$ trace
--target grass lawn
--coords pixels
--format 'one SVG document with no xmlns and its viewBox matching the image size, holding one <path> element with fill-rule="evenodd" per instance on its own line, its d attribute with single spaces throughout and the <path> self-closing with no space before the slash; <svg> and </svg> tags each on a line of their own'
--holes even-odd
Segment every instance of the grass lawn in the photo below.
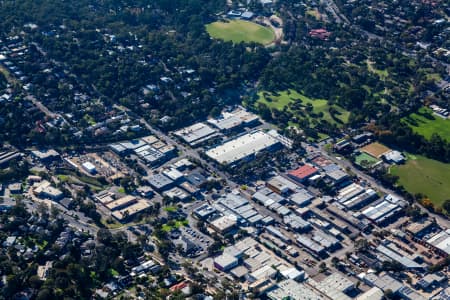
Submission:
<svg viewBox="0 0 450 300">
<path fill-rule="evenodd" d="M 177 211 L 178 209 L 178 207 L 176 206 L 167 206 L 162 209 L 167 212 L 172 212 L 172 213 Z"/>
<path fill-rule="evenodd" d="M 85 114 L 83 118 L 87 123 L 91 125 L 95 125 L 96 123 L 92 116 L 91 116 L 87 114 Z"/>
<path fill-rule="evenodd" d="M 259 43 L 264 45 L 269 44 L 275 39 L 275 35 L 272 29 L 268 27 L 265 27 L 255 23 L 241 20 L 227 20 L 226 22 L 220 21 L 214 22 L 210 24 L 206 25 L 206 29 L 210 36 L 216 39 L 219 39 L 227 41 L 231 41 L 235 43 L 246 42 L 254 42 Z"/>
<path fill-rule="evenodd" d="M 379 162 L 379 160 L 372 156 L 364 152 L 362 152 L 362 153 L 356 156 L 355 157 L 355 163 L 363 168 L 371 167 L 377 163 Z"/>
<path fill-rule="evenodd" d="M 107 219 L 102 218 L 101 221 L 101 223 L 107 227 L 109 229 L 117 229 L 123 227 L 124 225 L 118 222 L 111 218 L 112 219 L 108 221 Z"/>
<path fill-rule="evenodd" d="M 172 226 L 165 224 L 163 225 L 162 226 L 162 230 L 166 232 L 170 232 L 173 228 Z"/>
<path fill-rule="evenodd" d="M 399 176 L 398 184 L 402 185 L 411 194 L 421 193 L 427 196 L 432 201 L 435 206 L 441 206 L 444 201 L 450 198 L 450 164 L 447 164 L 421 156 L 408 155 L 408 160 L 404 165 L 394 166 L 390 169 L 391 174 Z"/>
<path fill-rule="evenodd" d="M 331 107 L 337 112 L 335 115 L 342 123 L 347 123 L 350 113 L 341 107 L 336 105 L 330 105 L 327 100 L 323 99 L 314 99 L 307 97 L 300 93 L 294 90 L 289 90 L 287 91 L 279 92 L 275 94 L 263 91 L 258 93 L 259 98 L 258 102 L 266 104 L 268 107 L 276 109 L 281 110 L 286 106 L 292 103 L 300 102 L 302 106 L 306 106 L 307 104 L 311 104 L 313 108 L 312 111 L 313 114 L 323 114 L 319 119 L 325 120 L 333 124 L 339 124 L 332 117 L 329 111 Z"/>
<path fill-rule="evenodd" d="M 177 221 L 175 223 L 175 227 L 178 228 L 184 226 L 188 226 L 189 224 L 188 220 L 186 219 L 187 220 Z"/>
<path fill-rule="evenodd" d="M 60 181 L 65 182 L 69 181 L 69 176 L 67 175 L 66 175 L 61 174 L 57 175 L 57 177 Z"/>
<path fill-rule="evenodd" d="M 306 11 L 306 14 L 311 16 L 315 18 L 315 19 L 319 21 L 321 20 L 321 16 L 320 12 L 316 9 L 311 9 Z"/>
<path fill-rule="evenodd" d="M 426 75 L 426 79 L 431 80 L 435 80 L 436 82 L 442 80 L 442 76 L 441 78 L 440 74 L 436 73 L 430 73 Z"/>
<path fill-rule="evenodd" d="M 367 67 L 369 71 L 377 75 L 381 80 L 385 80 L 389 75 L 388 71 L 387 70 L 383 70 L 377 69 L 374 67 L 374 63 L 368 60 L 367 61 Z"/>
<path fill-rule="evenodd" d="M 329 139 L 329 136 L 323 133 L 319 132 L 316 134 L 318 134 L 318 138 L 317 139 L 308 137 L 307 140 L 310 142 L 319 142 L 327 139 L 328 137 Z"/>
<path fill-rule="evenodd" d="M 162 230 L 166 232 L 170 232 L 173 229 L 179 228 L 183 226 L 187 226 L 188 224 L 188 220 L 184 220 L 180 221 L 175 221 L 172 225 L 166 224 L 162 225 Z"/>
<path fill-rule="evenodd" d="M 427 139 L 430 139 L 433 133 L 437 133 L 444 139 L 450 142 L 450 119 L 444 119 L 438 116 L 434 115 L 431 109 L 423 107 L 416 113 L 414 113 L 402 119 L 405 122 L 413 129 L 413 131 L 423 136 Z"/>
<path fill-rule="evenodd" d="M 36 242 L 37 245 L 40 250 L 42 250 L 48 245 L 48 241 L 44 240 L 41 242 Z"/>
<path fill-rule="evenodd" d="M 71 170 L 64 170 L 61 174 L 57 174 L 57 176 L 61 181 L 66 182 L 77 184 L 83 183 L 89 185 L 92 190 L 97 191 L 103 190 L 108 186 L 104 184 L 102 184 L 97 178 L 86 176 L 88 175 L 77 175 L 77 173 Z"/>
</svg>

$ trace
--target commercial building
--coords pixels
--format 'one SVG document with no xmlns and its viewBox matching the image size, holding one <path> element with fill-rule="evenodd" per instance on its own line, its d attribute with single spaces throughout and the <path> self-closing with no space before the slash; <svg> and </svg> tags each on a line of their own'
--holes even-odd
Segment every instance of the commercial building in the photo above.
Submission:
<svg viewBox="0 0 450 300">
<path fill-rule="evenodd" d="M 308 206 L 315 197 L 314 195 L 307 190 L 305 189 L 300 189 L 295 193 L 290 196 L 289 199 L 290 202 L 300 207 Z"/>
<path fill-rule="evenodd" d="M 188 159 L 186 157 L 175 162 L 172 166 L 178 170 L 180 171 L 184 171 L 184 170 L 193 168 L 194 166 L 194 164 Z"/>
<path fill-rule="evenodd" d="M 174 185 L 174 181 L 167 177 L 163 175 L 158 173 L 153 175 L 148 178 L 148 182 L 151 187 L 156 190 L 161 192 L 162 191 L 169 189 Z"/>
<path fill-rule="evenodd" d="M 274 278 L 278 271 L 271 266 L 269 265 L 265 265 L 252 272 L 248 275 L 248 280 L 251 284 L 260 280 L 266 280 L 270 278 Z"/>
<path fill-rule="evenodd" d="M 353 146 L 351 142 L 347 140 L 344 140 L 337 142 L 333 147 L 336 152 L 341 153 L 349 153 L 353 150 Z"/>
<path fill-rule="evenodd" d="M 349 292 L 355 288 L 355 283 L 340 273 L 335 272 L 320 282 L 323 286 L 327 286 L 344 293 L 348 293 Z"/>
<path fill-rule="evenodd" d="M 223 112 L 218 118 L 210 119 L 209 118 L 207 122 L 221 131 L 225 133 L 230 133 L 228 132 L 236 131 L 244 127 L 249 127 L 257 125 L 260 121 L 258 116 L 252 113 L 248 112 L 244 108 L 239 108 L 231 112 Z"/>
<path fill-rule="evenodd" d="M 346 187 L 345 187 L 338 191 L 338 194 L 336 198 L 340 203 L 344 203 L 348 200 L 364 192 L 365 189 L 361 186 L 359 184 L 353 183 L 352 184 Z"/>
<path fill-rule="evenodd" d="M 249 202 L 249 201 L 241 196 L 231 193 L 229 193 L 221 197 L 220 197 L 216 203 L 216 208 L 221 211 L 225 214 L 234 215 L 239 217 L 239 221 L 243 222 L 247 222 L 253 225 L 254 224 L 260 222 L 263 218 Z"/>
<path fill-rule="evenodd" d="M 188 182 L 194 186 L 198 188 L 200 188 L 204 183 L 208 182 L 208 180 L 201 172 L 194 170 L 186 176 L 185 177 Z"/>
<path fill-rule="evenodd" d="M 140 196 L 149 198 L 153 196 L 154 194 L 154 193 L 150 186 L 139 186 L 136 190 L 136 191 Z"/>
<path fill-rule="evenodd" d="M 243 279 L 247 279 L 248 288 L 256 293 L 263 293 L 272 287 L 276 284 L 276 275 L 280 274 L 285 278 L 300 280 L 304 278 L 304 272 L 298 270 L 292 265 L 279 257 L 263 245 L 252 238 L 248 237 L 237 242 L 233 246 L 225 248 L 220 261 L 215 260 L 216 268 L 222 269 L 226 266 L 233 266 L 230 273 L 237 278 Z M 238 264 L 242 264 L 238 267 L 236 267 L 236 259 Z M 220 266 L 216 266 L 217 262 Z"/>
<path fill-rule="evenodd" d="M 334 250 L 340 246 L 340 244 L 339 240 L 335 238 L 335 237 L 324 232 L 320 230 L 314 230 L 312 235 L 311 240 L 317 243 L 321 246 L 327 251 L 331 251 L 330 252 Z"/>
<path fill-rule="evenodd" d="M 146 163 L 153 166 L 165 162 L 176 154 L 176 147 L 172 145 L 168 145 L 151 134 L 150 136 L 143 137 L 143 138 L 120 143 L 110 144 L 109 146 L 112 151 L 121 156 L 124 156 L 131 153 L 134 153 L 141 159 Z"/>
<path fill-rule="evenodd" d="M 149 202 L 143 199 L 140 199 L 135 202 L 134 202 L 130 205 L 118 210 L 112 212 L 112 216 L 114 217 L 121 222 L 123 222 L 133 217 L 137 214 L 146 210 L 151 206 Z"/>
<path fill-rule="evenodd" d="M 229 232 L 235 228 L 237 224 L 237 218 L 231 215 L 226 215 L 221 217 L 220 217 L 210 223 L 211 227 L 216 231 L 221 234 L 225 234 Z"/>
<path fill-rule="evenodd" d="M 279 133 L 278 132 L 278 131 L 274 129 L 270 129 L 272 130 L 267 131 L 267 134 L 277 140 L 285 147 L 289 149 L 292 149 L 293 145 L 293 140 Z"/>
<path fill-rule="evenodd" d="M 128 141 L 119 143 L 120 145 L 128 151 L 133 151 L 141 147 L 146 145 L 146 143 L 144 141 L 140 140 L 132 140 Z"/>
<path fill-rule="evenodd" d="M 248 273 L 248 269 L 244 266 L 241 265 L 234 268 L 230 271 L 230 274 L 234 276 L 235 278 L 239 280 L 243 280 Z"/>
<path fill-rule="evenodd" d="M 52 200 L 57 201 L 63 198 L 64 196 L 63 192 L 56 188 L 51 186 L 50 182 L 46 181 L 41 181 L 43 182 L 37 183 L 34 186 L 34 192 L 38 197 L 43 198 L 47 198 Z"/>
<path fill-rule="evenodd" d="M 435 300 L 440 300 L 444 299 L 446 300 L 450 299 L 450 287 L 446 287 L 448 288 L 443 289 L 440 293 L 436 295 L 432 298 L 430 299 Z"/>
<path fill-rule="evenodd" d="M 192 198 L 191 197 L 189 194 L 182 189 L 178 187 L 174 187 L 170 189 L 164 192 L 163 191 L 163 196 L 165 196 L 171 199 L 173 199 L 181 201 L 187 201 Z"/>
<path fill-rule="evenodd" d="M 352 213 L 345 211 L 344 210 L 333 203 L 333 204 L 327 206 L 326 210 L 332 215 L 337 218 L 346 223 L 362 231 L 367 230 L 365 229 L 369 228 L 370 222 L 368 219 L 360 218 L 356 218 Z"/>
<path fill-rule="evenodd" d="M 439 275 L 435 273 L 430 273 L 420 279 L 416 284 L 416 286 L 420 288 L 425 290 L 433 286 L 434 285 L 439 285 L 446 282 L 449 279 L 444 275 Z"/>
<path fill-rule="evenodd" d="M 53 261 L 48 261 L 44 264 L 46 265 L 39 265 L 37 269 L 37 275 L 40 279 L 45 281 L 49 275 L 50 271 L 50 270 L 53 266 Z"/>
<path fill-rule="evenodd" d="M 427 299 L 407 286 L 404 285 L 399 281 L 395 279 L 386 273 L 382 273 L 378 276 L 374 274 L 368 274 L 362 277 L 364 282 L 370 286 L 374 286 L 380 288 L 383 292 L 390 291 L 396 296 L 402 299 L 409 300 L 423 300 Z"/>
<path fill-rule="evenodd" d="M 309 279 L 306 283 L 318 290 L 321 294 L 326 295 L 329 299 L 338 300 L 349 300 L 353 299 L 343 293 L 350 290 L 354 288 L 354 284 L 350 280 L 343 276 L 337 273 L 334 273 L 323 280 L 319 282 Z"/>
<path fill-rule="evenodd" d="M 268 233 L 272 235 L 286 243 L 290 243 L 291 241 L 291 239 L 275 227 L 271 225 L 270 225 L 265 228 Z"/>
<path fill-rule="evenodd" d="M 245 13 L 244 11 L 241 15 L 241 19 L 246 20 L 251 20 L 254 16 L 255 14 L 253 12 L 247 11 Z"/>
<path fill-rule="evenodd" d="M 212 216 L 213 214 L 217 213 L 217 210 L 211 206 L 207 204 L 205 204 L 197 208 L 193 211 L 194 216 L 202 220 L 205 220 Z"/>
<path fill-rule="evenodd" d="M 392 150 L 387 153 L 383 154 L 383 157 L 388 163 L 401 164 L 405 162 L 406 158 L 401 152 L 394 150 Z"/>
<path fill-rule="evenodd" d="M 445 255 L 450 255 L 450 229 L 448 229 L 440 232 L 430 238 L 426 241 L 427 244 L 431 246 L 442 254 Z"/>
<path fill-rule="evenodd" d="M 128 206 L 132 204 L 137 202 L 137 198 L 133 196 L 129 195 L 123 197 L 112 201 L 106 204 L 105 203 L 105 207 L 112 211 L 119 210 Z"/>
<path fill-rule="evenodd" d="M 139 157 L 146 163 L 150 165 L 156 165 L 166 159 L 166 156 L 158 150 L 151 146 L 147 145 L 141 147 L 134 150 L 135 154 Z"/>
<path fill-rule="evenodd" d="M 384 261 L 388 260 L 389 261 L 394 261 L 401 264 L 404 268 L 408 270 L 419 269 L 423 269 L 424 265 L 418 263 L 413 260 L 416 259 L 421 258 L 417 255 L 410 255 L 403 250 L 399 248 L 393 243 L 385 240 L 377 247 L 377 251 L 381 254 L 380 260 Z"/>
<path fill-rule="evenodd" d="M 394 294 L 398 292 L 401 288 L 402 286 L 401 282 L 400 282 L 392 277 L 388 274 L 386 273 L 382 273 L 377 276 L 377 275 L 372 273 L 366 274 L 362 274 L 358 275 L 363 281 L 365 283 L 369 286 L 373 287 L 374 286 L 379 288 L 383 291 L 391 290 Z"/>
<path fill-rule="evenodd" d="M 87 172 L 92 175 L 96 173 L 97 171 L 95 165 L 94 165 L 90 162 L 85 162 L 82 164 L 82 168 Z"/>
<path fill-rule="evenodd" d="M 321 255 L 325 254 L 325 248 L 318 243 L 312 240 L 308 237 L 303 235 L 298 235 L 296 239 L 297 244 L 302 247 L 316 255 L 322 256 Z"/>
<path fill-rule="evenodd" d="M 278 194 L 282 195 L 286 195 L 295 191 L 300 188 L 297 184 L 279 175 L 276 175 L 270 179 L 266 182 L 266 186 L 273 191 Z"/>
<path fill-rule="evenodd" d="M 325 174 L 327 179 L 331 180 L 333 184 L 337 185 L 341 183 L 342 183 L 348 179 L 349 179 L 349 175 L 345 172 L 340 169 L 336 169 L 338 170 L 332 170 L 328 171 L 327 170 Z"/>
<path fill-rule="evenodd" d="M 124 155 L 128 154 L 128 149 L 123 146 L 124 145 L 118 144 L 110 144 L 109 147 L 112 151 L 120 156 L 126 156 Z"/>
<path fill-rule="evenodd" d="M 402 209 L 399 205 L 390 202 L 386 200 L 384 200 L 379 203 L 371 206 L 361 212 L 367 219 L 374 223 L 378 224 L 382 224 L 390 221 L 394 219 Z"/>
<path fill-rule="evenodd" d="M 356 144 L 357 146 L 361 146 L 365 143 L 370 142 L 371 139 L 373 139 L 373 134 L 369 132 L 366 132 L 352 137 L 352 142 Z"/>
<path fill-rule="evenodd" d="M 296 169 L 289 172 L 288 175 L 291 178 L 301 183 L 305 182 L 308 179 L 314 175 L 318 174 L 318 169 L 311 165 L 306 164 Z"/>
<path fill-rule="evenodd" d="M 11 161 L 22 156 L 22 155 L 20 152 L 16 151 L 0 151 L 0 167 L 4 167 L 8 165 L 10 161 Z"/>
<path fill-rule="evenodd" d="M 410 234 L 415 238 L 421 239 L 424 235 L 428 233 L 429 230 L 435 226 L 436 225 L 432 221 L 427 219 L 428 220 L 426 220 L 422 222 L 414 222 L 409 224 L 405 229 L 406 232 Z"/>
<path fill-rule="evenodd" d="M 281 148 L 281 143 L 271 136 L 260 130 L 237 137 L 205 152 L 207 156 L 220 164 L 229 165 L 233 165 L 243 161 L 249 161 L 253 159 L 257 153 L 265 151 L 273 151 Z"/>
<path fill-rule="evenodd" d="M 306 274 L 303 270 L 301 271 L 294 267 L 292 268 L 288 268 L 280 272 L 282 276 L 286 279 L 291 279 L 296 281 L 300 281 L 305 279 Z M 298 252 L 297 253 L 298 255 Z"/>
<path fill-rule="evenodd" d="M 275 300 L 284 300 L 288 299 L 303 300 L 327 300 L 328 298 L 317 291 L 313 288 L 305 284 L 297 282 L 291 279 L 287 279 L 278 283 L 275 288 L 271 291 L 267 293 L 268 299 Z"/>
<path fill-rule="evenodd" d="M 181 172 L 174 168 L 169 168 L 171 169 L 164 169 L 161 173 L 170 179 L 175 182 L 179 182 L 183 180 L 184 176 Z"/>
<path fill-rule="evenodd" d="M 99 202 L 104 205 L 105 205 L 115 200 L 115 196 L 113 193 L 106 191 L 102 191 L 104 192 L 101 192 L 95 196 L 95 200 Z"/>
<path fill-rule="evenodd" d="M 285 224 L 292 229 L 297 232 L 303 232 L 307 231 L 312 228 L 311 227 L 311 223 L 298 216 L 294 214 L 290 214 L 286 216 L 283 219 L 284 224 Z"/>
<path fill-rule="evenodd" d="M 282 203 L 286 202 L 285 198 L 275 193 L 271 190 L 267 188 L 262 188 L 252 195 L 252 198 L 257 201 L 263 205 L 267 207 L 275 203 Z"/>
<path fill-rule="evenodd" d="M 372 288 L 363 293 L 358 296 L 357 296 L 356 300 L 382 300 L 384 296 L 384 294 L 382 290 L 380 288 L 376 287 L 372 287 Z"/>
<path fill-rule="evenodd" d="M 137 266 L 132 268 L 131 271 L 130 275 L 133 276 L 133 277 L 141 274 L 147 272 L 155 273 L 160 270 L 161 267 L 152 260 L 148 260 Z"/>
<path fill-rule="evenodd" d="M 11 194 L 20 194 L 22 191 L 22 184 L 20 183 L 12 183 L 8 185 L 8 190 L 9 190 Z"/>
<path fill-rule="evenodd" d="M 31 152 L 32 156 L 39 160 L 40 162 L 45 163 L 49 163 L 60 158 L 60 156 L 58 152 L 52 149 L 47 149 L 49 150 L 35 150 Z"/>
<path fill-rule="evenodd" d="M 188 182 L 184 182 L 179 185 L 182 188 L 186 191 L 193 196 L 199 196 L 200 194 L 200 189 Z"/>
<path fill-rule="evenodd" d="M 223 253 L 223 254 L 215 258 L 214 259 L 214 267 L 221 271 L 226 272 L 231 269 L 235 267 L 239 264 L 239 260 L 235 257 L 229 254 L 225 253 Z"/>
<path fill-rule="evenodd" d="M 346 209 L 353 210 L 357 210 L 362 208 L 367 205 L 371 202 L 378 198 L 378 196 L 376 192 L 372 189 L 367 189 L 355 196 L 349 196 L 351 197 L 346 196 L 339 200 L 339 203 L 345 207 Z"/>
<path fill-rule="evenodd" d="M 188 144 L 193 147 L 197 146 L 213 138 L 220 136 L 218 132 L 205 123 L 200 122 L 190 126 L 174 132 L 174 135 L 178 137 Z"/>
</svg>

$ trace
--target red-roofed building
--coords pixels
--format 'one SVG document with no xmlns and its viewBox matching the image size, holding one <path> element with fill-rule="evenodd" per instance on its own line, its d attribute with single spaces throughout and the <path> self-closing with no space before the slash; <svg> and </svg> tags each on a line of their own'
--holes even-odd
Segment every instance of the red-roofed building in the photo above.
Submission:
<svg viewBox="0 0 450 300">
<path fill-rule="evenodd" d="M 317 174 L 319 170 L 316 168 L 310 165 L 304 165 L 290 172 L 289 171 L 288 176 L 297 181 L 301 183 L 303 182 L 312 176 Z"/>
<path fill-rule="evenodd" d="M 176 284 L 171 287 L 170 288 L 171 291 L 176 291 L 181 290 L 188 286 L 188 282 L 184 281 L 182 282 L 181 282 L 177 284 Z"/>
<path fill-rule="evenodd" d="M 309 35 L 314 38 L 318 38 L 323 40 L 327 40 L 330 37 L 331 33 L 325 29 L 314 29 L 309 32 Z"/>
</svg>

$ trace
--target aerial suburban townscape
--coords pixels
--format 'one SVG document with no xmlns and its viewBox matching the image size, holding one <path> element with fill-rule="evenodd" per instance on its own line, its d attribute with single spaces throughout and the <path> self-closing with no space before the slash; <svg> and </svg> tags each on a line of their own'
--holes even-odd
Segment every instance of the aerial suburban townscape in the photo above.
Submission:
<svg viewBox="0 0 450 300">
<path fill-rule="evenodd" d="M 445 0 L 139 0 L 19 1 L 1 0 L 0 11 L 0 299 L 166 299 L 379 300 L 384 299 L 429 300 L 450 299 L 450 2 Z"/>
</svg>

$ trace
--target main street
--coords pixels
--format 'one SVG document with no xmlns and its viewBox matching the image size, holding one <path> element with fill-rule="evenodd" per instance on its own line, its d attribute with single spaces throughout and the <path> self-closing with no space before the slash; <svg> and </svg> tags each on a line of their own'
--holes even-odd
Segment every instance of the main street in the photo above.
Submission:
<svg viewBox="0 0 450 300">
<path fill-rule="evenodd" d="M 211 163 L 202 158 L 197 151 L 191 148 L 186 146 L 179 142 L 160 130 L 150 125 L 145 119 L 138 116 L 128 108 L 118 105 L 114 105 L 115 108 L 120 110 L 135 118 L 139 118 L 140 121 L 149 131 L 167 144 L 177 147 L 181 153 L 181 157 L 193 158 L 201 163 L 205 169 L 213 173 L 217 176 L 226 181 L 226 183 L 229 187 L 234 188 L 238 187 L 238 185 L 229 179 L 227 174 L 217 168 Z"/>
</svg>

